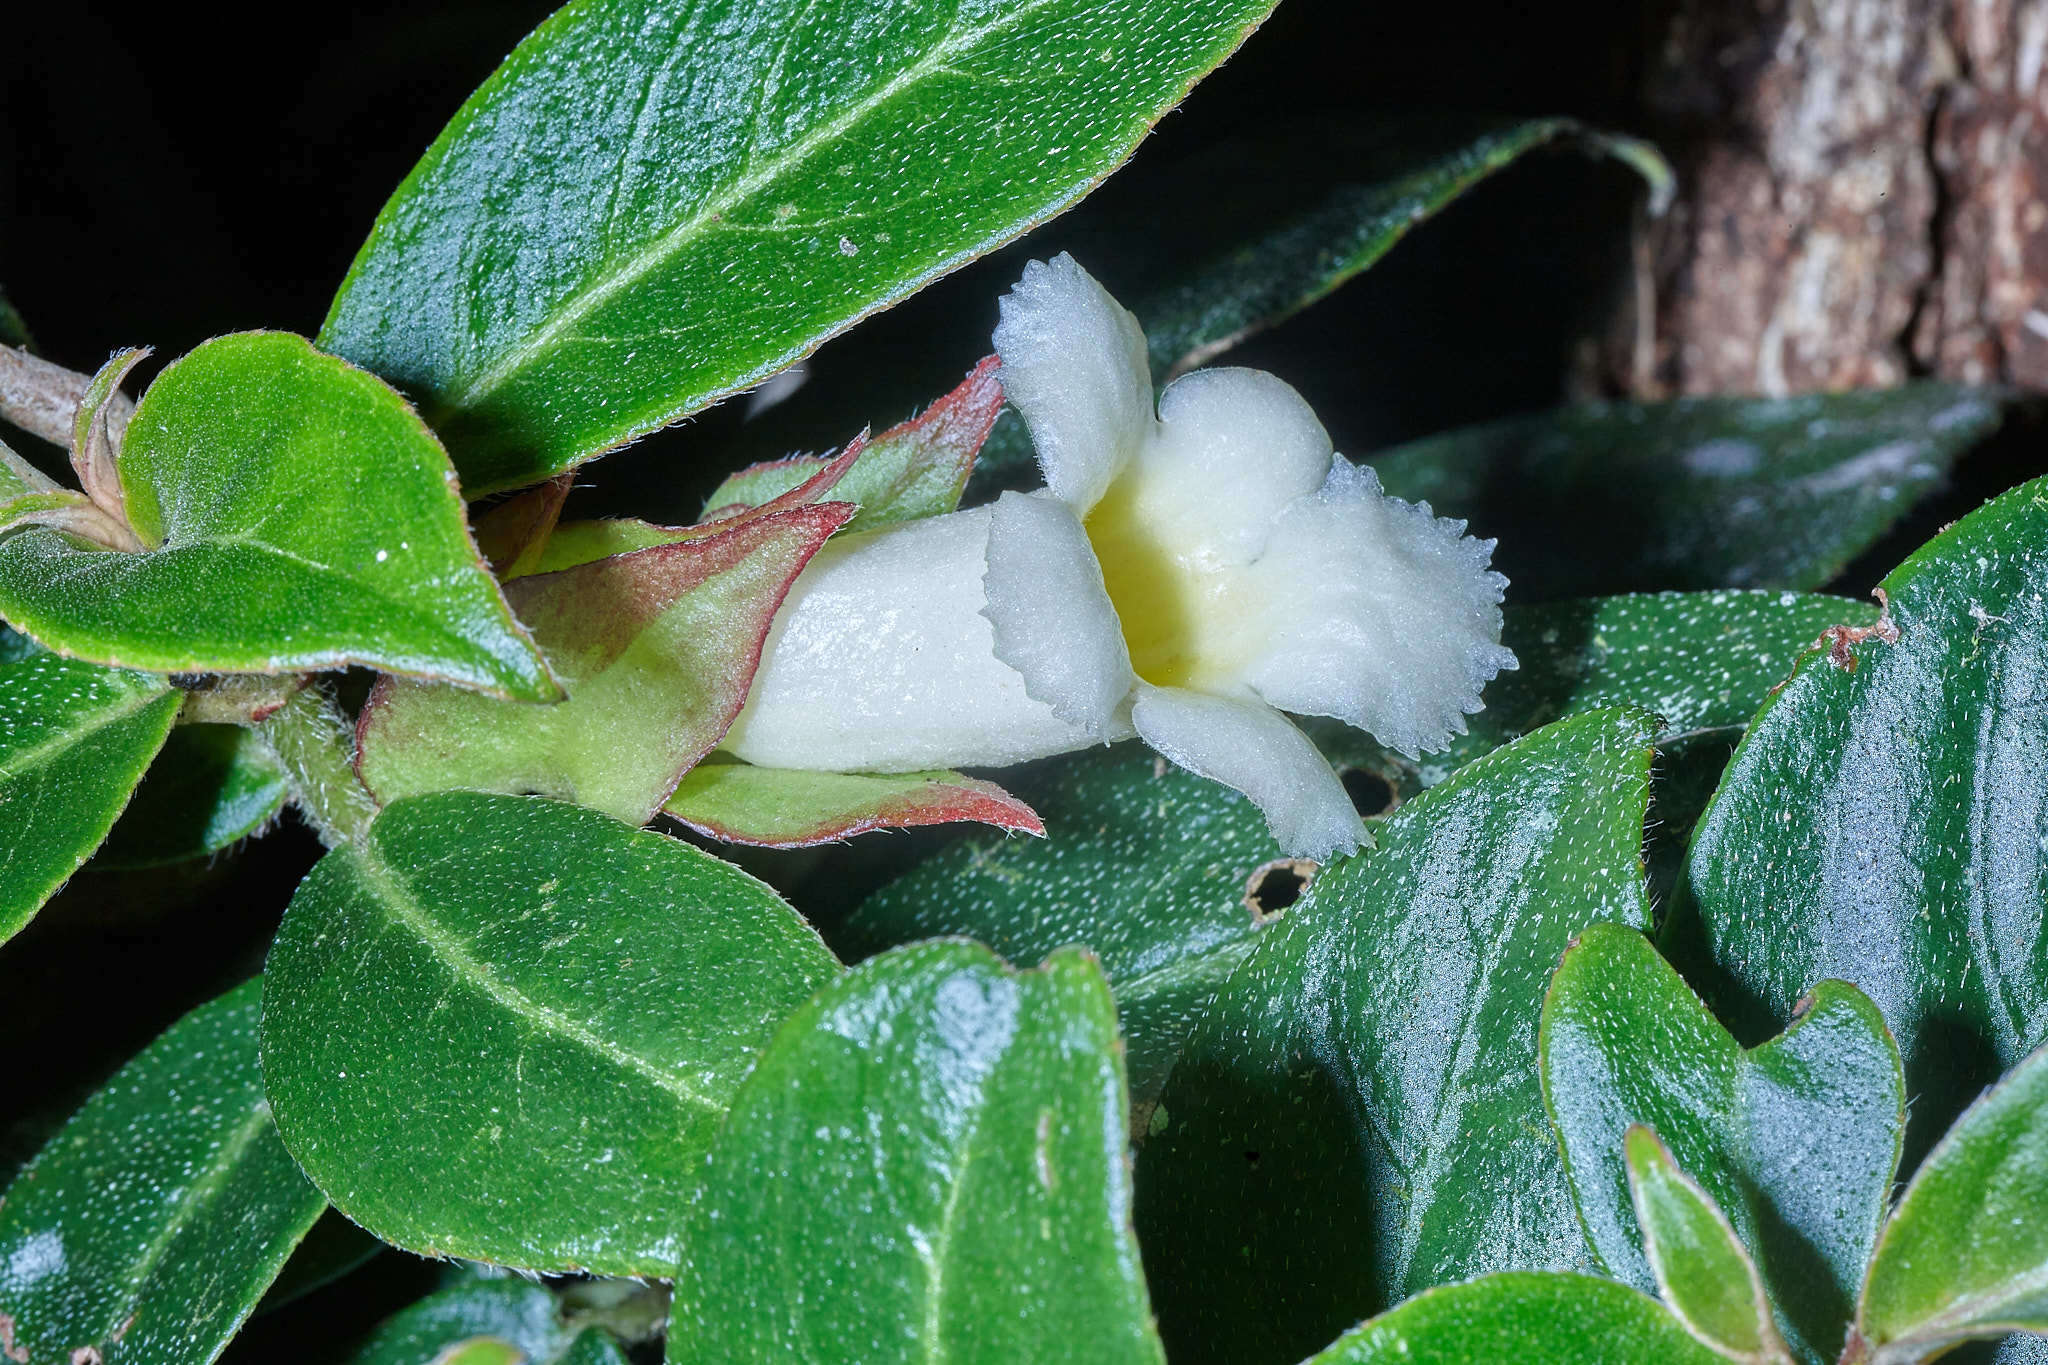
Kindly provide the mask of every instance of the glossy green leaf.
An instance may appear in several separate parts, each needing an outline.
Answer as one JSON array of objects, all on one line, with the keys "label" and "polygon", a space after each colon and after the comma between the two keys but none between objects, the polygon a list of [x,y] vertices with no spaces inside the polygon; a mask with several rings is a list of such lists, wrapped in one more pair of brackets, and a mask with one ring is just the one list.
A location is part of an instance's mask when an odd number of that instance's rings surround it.
[{"label": "glossy green leaf", "polygon": [[474,1279],[439,1291],[388,1319],[349,1360],[349,1365],[449,1365],[444,1353],[459,1345],[483,1339],[505,1344],[535,1365],[554,1360],[570,1339],[560,1320],[555,1297],[539,1284],[511,1277],[499,1279]]},{"label": "glossy green leaf", "polygon": [[30,646],[0,654],[0,941],[12,936],[78,869],[107,835],[170,731],[181,698],[159,678],[63,659]]},{"label": "glossy green leaf", "polygon": [[[913,418],[866,442],[857,458],[829,490],[833,500],[855,503],[861,510],[845,529],[855,533],[956,510],[980,450],[1003,407],[1004,397],[995,356],[983,360],[960,385]],[[831,461],[827,456],[799,456],[748,467],[725,480],[705,502],[707,519],[759,506],[795,489],[827,468]]]},{"label": "glossy green leaf", "polygon": [[368,1234],[330,1207],[324,1212],[294,1250],[256,1309],[257,1314],[271,1312],[330,1284],[368,1263],[386,1249],[385,1244]]},{"label": "glossy green leaf", "polygon": [[98,662],[164,671],[279,673],[362,664],[538,701],[561,695],[476,554],[445,453],[404,401],[379,381],[283,333],[248,333],[209,341],[165,370],[139,403],[122,448],[119,471],[129,521],[148,551],[122,554],[91,548],[54,530],[32,528],[0,539],[0,615],[49,646]]},{"label": "glossy green leaf", "polygon": [[1612,1365],[1722,1365],[1723,1359],[1692,1338],[1668,1311],[1638,1291],[1607,1281],[1574,1274],[1511,1272],[1429,1290],[1348,1332],[1306,1365]]},{"label": "glossy green leaf", "polygon": [[0,1352],[34,1365],[91,1360],[108,1365],[203,1365],[217,1357],[326,1204],[279,1143],[263,1093],[256,1048],[261,987],[254,980],[187,1015],[114,1076],[11,1184],[0,1209]]},{"label": "glossy green leaf", "polygon": [[1518,669],[1502,674],[1485,688],[1485,709],[1469,718],[1469,732],[1417,762],[1381,749],[1355,732],[1316,731],[1337,752],[1377,772],[1397,775],[1405,794],[1435,783],[1473,759],[1559,718],[1604,706],[1631,705],[1656,713],[1667,725],[1659,746],[1667,760],[1689,746],[1718,743],[1723,756],[1773,688],[1785,680],[1797,659],[1835,626],[1868,627],[1879,617],[1876,606],[1836,597],[1756,590],[1627,595],[1505,607],[1503,641],[1516,653]]},{"label": "glossy green leaf", "polygon": [[1648,919],[1640,857],[1654,722],[1640,713],[1608,708],[1561,721],[1479,760],[1381,822],[1377,849],[1326,868],[1297,905],[1267,931],[1203,1014],[1169,1083],[1139,1158],[1139,1224],[1166,1338],[1177,1361],[1297,1361],[1350,1323],[1434,1284],[1504,1268],[1579,1267],[1588,1260],[1561,1160],[1546,1123],[1536,1061],[1539,1006],[1556,960],[1572,937],[1596,921],[1640,926]]},{"label": "glossy green leaf", "polygon": [[414,393],[449,440],[471,493],[535,481],[759,382],[846,327],[1072,203],[1123,161],[1143,134],[1268,14],[1271,0],[1161,0],[1104,7],[1077,0],[1003,0],[822,9],[794,0],[707,0],[682,7],[645,0],[576,0],[533,33],[470,100],[387,204],[334,303],[322,342]]},{"label": "glossy green leaf", "polygon": [[810,928],[766,886],[699,850],[581,808],[543,800],[458,792],[413,798],[385,808],[360,846],[332,851],[300,885],[271,951],[262,1038],[265,1077],[287,1146],[340,1210],[377,1235],[408,1250],[536,1269],[667,1276],[679,1257],[677,1212],[696,1185],[701,1159],[738,1083],[777,1024],[837,969]]},{"label": "glossy green leaf", "polygon": [[1754,1254],[1781,1314],[1784,1336],[1805,1361],[1832,1362],[1842,1346],[1864,1270],[1890,1195],[1906,1112],[1899,1056],[1875,1007],[1857,990],[1836,980],[1816,985],[1787,1032],[1745,1052],[1640,933],[1601,924],[1588,928],[1563,958],[1544,1005],[1541,1043],[1545,1093],[1589,1242],[1606,1270],[1646,1290],[1656,1284],[1624,1158],[1626,1131],[1647,1123],[1728,1218],[1740,1242]]},{"label": "glossy green leaf", "polygon": [[380,681],[361,722],[359,770],[367,787],[383,802],[450,787],[548,796],[584,804],[636,825],[652,819],[684,773],[716,745],[742,709],[776,609],[806,563],[852,512],[846,504],[829,503],[736,519],[731,529],[513,581],[506,593],[572,695],[566,702],[544,706],[501,701],[449,686],[390,679]]},{"label": "glossy green leaf", "polygon": [[1520,601],[1648,589],[1811,588],[1825,584],[1943,480],[1956,459],[1998,427],[2002,409],[1995,393],[1932,382],[1893,389],[1779,399],[1697,398],[1658,404],[1593,404],[1446,433],[1375,455],[1371,463],[1395,497],[1429,501],[1438,514],[1469,519],[1474,534],[1500,538],[1494,566],[1511,578]]},{"label": "glossy green leaf", "polygon": [[1280,851],[1255,807],[1235,792],[1162,761],[1136,743],[1067,757],[1017,773],[1017,786],[1046,823],[1043,841],[985,835],[957,842],[867,899],[834,937],[843,952],[863,956],[918,939],[959,934],[983,941],[1012,962],[1035,963],[1066,944],[1085,944],[1097,955],[1115,994],[1140,1132],[1200,1007],[1249,952],[1264,919],[1246,903],[1268,863],[1283,871]]},{"label": "glossy green leaf", "polygon": [[157,866],[210,855],[258,832],[280,812],[290,794],[290,782],[274,753],[247,727],[225,724],[193,724],[173,729],[127,808],[95,856],[94,867],[124,869]]},{"label": "glossy green leaf", "polygon": [[1778,1335],[1773,1309],[1751,1257],[1714,1200],[1678,1166],[1652,1129],[1633,1124],[1625,1134],[1624,1151],[1636,1215],[1644,1234],[1644,1247],[1663,1300],[1700,1340],[1728,1358],[1749,1365],[1789,1364],[1790,1356]]},{"label": "glossy green leaf", "polygon": [[1109,991],[1094,961],[1081,952],[1056,953],[1041,970],[1014,973],[979,944],[951,942],[913,946],[870,960],[825,989],[791,1018],[740,1093],[710,1156],[702,1198],[689,1225],[667,1345],[670,1361],[858,1363],[953,1361],[997,1365],[1066,1361],[1163,1363],[1130,1226],[1124,1082]]},{"label": "glossy green leaf", "polygon": [[1144,323],[1156,377],[1209,362],[1247,337],[1294,315],[1377,263],[1414,229],[1495,174],[1542,147],[1574,140],[1590,151],[1615,154],[1644,172],[1656,200],[1669,199],[1672,173],[1653,149],[1632,140],[1600,134],[1562,117],[1518,120],[1450,113],[1421,119],[1407,112],[1360,121],[1339,122],[1232,140],[1191,166],[1156,202],[1144,248],[1132,266],[1131,306]]},{"label": "glossy green leaf", "polygon": [[1959,1341],[2023,1330],[2048,1334],[2048,1048],[2035,1053],[1971,1106],[1923,1163],[1884,1230],[1873,1259],[1859,1315],[1859,1331],[1879,1362],[1929,1359]]},{"label": "glossy green leaf", "polygon": [[2048,851],[2039,834],[2048,820],[2048,520],[2048,480],[2011,490],[1936,537],[1885,579],[1892,628],[1813,655],[1758,716],[1697,829],[1672,944],[1682,966],[1696,960],[1718,1011],[1748,1030],[1785,1017],[1810,983],[1829,976],[1857,983],[1881,1008],[1904,1053],[1917,1122],[1940,1126],[1972,1092],[2048,1036]]},{"label": "glossy green leaf", "polygon": [[630,1365],[629,1358],[615,1339],[601,1330],[593,1328],[580,1332],[564,1352],[556,1358],[555,1365]]},{"label": "glossy green leaf", "polygon": [[728,842],[780,848],[807,847],[881,829],[898,829],[965,821],[985,823],[1006,831],[1043,835],[1043,824],[1031,808],[992,783],[945,770],[882,775],[765,768],[736,763],[702,763],[689,773],[664,805],[664,812],[703,833]]}]

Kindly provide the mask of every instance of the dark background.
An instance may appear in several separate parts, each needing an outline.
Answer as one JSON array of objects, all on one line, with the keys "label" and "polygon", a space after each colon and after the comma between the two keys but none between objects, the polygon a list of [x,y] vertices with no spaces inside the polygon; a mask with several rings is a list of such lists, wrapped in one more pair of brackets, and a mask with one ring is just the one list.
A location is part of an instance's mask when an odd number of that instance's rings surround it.
[{"label": "dark background", "polygon": [[[515,42],[554,7],[539,0],[380,0],[346,7],[128,4],[17,5],[0,24],[0,279],[50,359],[89,372],[115,347],[143,343],[172,358],[213,334],[262,326],[312,333],[381,203],[454,110]],[[1417,232],[1368,277],[1232,358],[1277,370],[1307,393],[1347,454],[1587,393],[1585,346],[1617,300],[1639,188],[1628,172],[1569,153],[1532,157]],[[1103,197],[1142,210],[1145,176],[1253,123],[1406,108],[1577,115],[1599,125],[1660,137],[1636,95],[1664,13],[1657,0],[1366,6],[1334,0],[1287,0],[1274,20],[1167,120]],[[292,887],[319,848],[291,823],[211,869],[121,875],[87,873],[0,954],[0,1171],[25,1154],[108,1072],[190,1006],[255,971]],[[586,469],[592,507],[689,520],[697,497],[746,449],[737,403]],[[868,365],[945,328],[964,336],[956,372],[975,360],[1019,255],[1059,250],[1063,221],[824,350],[820,371],[856,354]],[[255,1322],[229,1359],[319,1359],[432,1281],[433,1268],[393,1253],[351,1287]]]}]

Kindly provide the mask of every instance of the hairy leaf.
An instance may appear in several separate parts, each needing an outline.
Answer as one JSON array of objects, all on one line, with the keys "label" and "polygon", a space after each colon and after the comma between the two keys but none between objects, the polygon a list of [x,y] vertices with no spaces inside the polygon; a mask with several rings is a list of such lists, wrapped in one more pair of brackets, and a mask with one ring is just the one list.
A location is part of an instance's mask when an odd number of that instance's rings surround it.
[{"label": "hairy leaf", "polygon": [[1625,1134],[1625,1156],[1636,1215],[1644,1236],[1644,1247],[1663,1300],[1701,1341],[1742,1365],[1789,1364],[1790,1358],[1777,1332],[1772,1306],[1749,1254],[1715,1201],[1675,1163],[1670,1153],[1650,1128],[1633,1124]]},{"label": "hairy leaf", "polygon": [[208,856],[257,832],[279,813],[290,794],[290,782],[276,756],[250,728],[228,724],[192,724],[173,728],[123,814],[93,859],[95,868],[146,868]]},{"label": "hairy leaf", "polygon": [[1306,1365],[1571,1365],[1724,1365],[1724,1359],[1692,1338],[1669,1312],[1640,1292],[1608,1281],[1575,1274],[1508,1272],[1426,1291],[1387,1313],[1352,1329]]},{"label": "hairy leaf", "polygon": [[386,807],[360,846],[332,851],[301,884],[271,952],[263,1032],[264,1072],[287,1146],[340,1210],[385,1240],[421,1254],[464,1257],[530,1269],[664,1276],[679,1258],[677,1211],[695,1188],[703,1155],[736,1087],[778,1023],[838,968],[815,934],[769,888],[696,849],[580,808],[542,800],[458,792],[412,798]]},{"label": "hairy leaf", "polygon": [[129,520],[147,550],[130,554],[96,549],[52,529],[28,529],[0,538],[0,615],[49,646],[97,662],[162,671],[280,673],[362,664],[531,700],[552,700],[561,695],[476,553],[445,453],[412,411],[386,385],[285,333],[249,333],[214,339],[166,369],[139,403],[120,455],[119,474]]},{"label": "hairy leaf", "polygon": [[1097,955],[1116,997],[1134,1102],[1142,1118],[1156,1099],[1198,1010],[1250,950],[1266,914],[1246,905],[1266,866],[1298,886],[1300,873],[1284,861],[1257,808],[1236,792],[1167,764],[1138,743],[1072,756],[1019,772],[1019,788],[1046,822],[1044,841],[982,836],[957,842],[867,899],[834,937],[842,951],[862,956],[921,938],[961,935],[979,939],[1012,961],[1034,964],[1062,946],[1082,943]]},{"label": "hairy leaf", "polygon": [[520,1365],[537,1365],[554,1360],[570,1339],[560,1320],[554,1296],[542,1285],[517,1278],[475,1279],[440,1290],[388,1319],[350,1359],[348,1365],[451,1365],[446,1352],[478,1341],[502,1343],[521,1354]]},{"label": "hairy leaf", "polygon": [[1891,1190],[1906,1113],[1899,1056],[1875,1007],[1854,988],[1833,980],[1816,985],[1787,1032],[1745,1052],[1640,934],[1612,925],[1589,927],[1565,955],[1544,1005],[1541,1044],[1545,1093],[1590,1243],[1606,1270],[1644,1289],[1656,1285],[1624,1157],[1626,1131],[1634,1124],[1648,1124],[1730,1221],[1735,1234],[1756,1258],[1783,1319],[1784,1335],[1803,1360],[1827,1363],[1839,1353]]},{"label": "hairy leaf", "polygon": [[713,1148],[685,1246],[667,1347],[670,1361],[858,1363],[1163,1362],[1129,1225],[1130,1187],[1124,1140],[1126,1098],[1109,990],[1092,960],[1078,951],[1055,954],[1041,970],[1014,973],[981,946],[956,942],[913,946],[877,957],[834,982],[792,1017],[733,1102],[732,1116]]},{"label": "hairy leaf", "polygon": [[1122,162],[1145,132],[1268,14],[1272,0],[1151,0],[1141,7],[1040,0],[820,8],[797,0],[709,0],[681,7],[645,0],[575,0],[538,29],[471,98],[385,207],[333,305],[322,342],[415,393],[449,441],[472,493],[535,481],[759,382],[855,322],[1072,203]]},{"label": "hairy leaf", "polygon": [[1883,1233],[1870,1267],[1858,1328],[1879,1361],[1926,1359],[1965,1339],[1998,1336],[2018,1329],[2048,1334],[2048,1050],[2040,1050],[1972,1105],[1922,1164]]},{"label": "hairy leaf", "polygon": [[2048,480],[2011,490],[1932,540],[1884,580],[1891,617],[1884,631],[1840,633],[1831,650],[1811,656],[1760,713],[1697,828],[1672,943],[1682,966],[1695,961],[1719,1013],[1754,1032],[1785,1016],[1810,983],[1829,976],[1857,983],[1882,1010],[1904,1053],[1917,1122],[1940,1125],[1969,1094],[2048,1036],[2048,856],[2040,836],[2048,815],[2048,502]]},{"label": "hairy leaf", "polygon": [[0,654],[0,941],[14,935],[104,841],[166,737],[180,707],[180,696],[157,678],[59,658],[11,635],[9,648]]},{"label": "hairy leaf", "polygon": [[157,1365],[205,1365],[220,1353],[326,1204],[280,1144],[264,1095],[256,1048],[261,986],[253,980],[189,1014],[136,1057],[93,1097],[8,1188],[0,1212],[0,1350],[14,1361]]},{"label": "hairy leaf", "polygon": [[1169,1082],[1139,1159],[1139,1223],[1169,1347],[1187,1361],[1279,1362],[1298,1359],[1350,1323],[1434,1284],[1508,1267],[1577,1267],[1587,1261],[1562,1162],[1545,1120],[1537,1069],[1538,1008],[1558,954],[1588,924],[1609,920],[1640,927],[1647,919],[1640,853],[1654,723],[1640,713],[1608,708],[1561,721],[1475,762],[1380,823],[1377,849],[1326,868],[1300,902],[1270,928],[1206,1010]]},{"label": "hairy leaf", "polygon": [[[1522,601],[1641,589],[1812,588],[1824,584],[1900,519],[1920,496],[1938,486],[1955,460],[1997,427],[2002,405],[1993,392],[1930,382],[1895,389],[1777,399],[1696,398],[1658,404],[1593,404],[1451,432],[1377,454],[1371,462],[1392,495],[1429,502],[1439,514],[1469,519],[1475,534],[1500,538],[1496,561]],[[1560,528],[1598,528],[1590,534],[1560,534]]]}]

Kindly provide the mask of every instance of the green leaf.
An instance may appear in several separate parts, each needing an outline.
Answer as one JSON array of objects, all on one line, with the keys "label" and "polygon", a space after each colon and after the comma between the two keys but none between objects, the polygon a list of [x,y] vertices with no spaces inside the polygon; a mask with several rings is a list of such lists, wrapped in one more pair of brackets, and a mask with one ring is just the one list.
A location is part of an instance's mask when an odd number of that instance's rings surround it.
[{"label": "green leaf", "polygon": [[630,1365],[629,1359],[617,1341],[607,1333],[592,1327],[579,1333],[564,1352],[556,1358],[555,1365]]},{"label": "green leaf", "polygon": [[0,654],[0,850],[0,942],[13,935],[78,869],[106,837],[169,732],[180,705],[179,695],[156,678],[64,659],[31,647]]},{"label": "green leaf", "polygon": [[1791,1361],[1777,1330],[1772,1305],[1748,1252],[1715,1201],[1679,1167],[1651,1128],[1632,1124],[1624,1136],[1624,1151],[1637,1219],[1644,1232],[1644,1247],[1664,1301],[1702,1342],[1732,1360],[1757,1365]]},{"label": "green leaf", "polygon": [[1662,1306],[1635,1290],[1607,1281],[1574,1274],[1510,1272],[1426,1291],[1380,1317],[1356,1326],[1306,1365],[1546,1365],[1721,1365],[1722,1358],[1694,1340]]},{"label": "green leaf", "polygon": [[386,1249],[385,1244],[368,1234],[330,1207],[323,1213],[294,1250],[255,1310],[258,1315],[273,1311],[338,1280],[369,1262]]},{"label": "green leaf", "polygon": [[[984,359],[959,386],[911,419],[866,442],[851,466],[829,489],[833,500],[855,503],[861,510],[845,529],[852,533],[951,512],[958,506],[977,455],[1003,407],[1004,397],[995,356]],[[800,456],[748,467],[725,480],[705,502],[707,519],[759,506],[792,491],[830,467],[829,456]]]},{"label": "green leaf", "polygon": [[690,1224],[667,1343],[670,1361],[957,1362],[1163,1362],[1130,1229],[1124,1081],[1109,990],[1091,958],[1075,950],[1056,954],[1038,971],[1014,973],[982,946],[949,941],[906,948],[866,962],[821,992],[790,1019],[734,1101],[731,1118],[712,1149],[702,1196]]},{"label": "green leaf", "polygon": [[1069,0],[819,9],[797,0],[717,0],[681,7],[644,0],[575,0],[532,34],[468,102],[385,207],[333,305],[322,342],[416,394],[450,442],[472,494],[535,481],[759,382],[865,316],[1073,203],[1122,162],[1147,130],[1267,16],[1272,0],[1151,0],[1140,14]]},{"label": "green leaf", "polygon": [[2008,492],[1935,538],[1885,579],[1891,625],[1880,633],[1840,633],[1832,650],[1811,656],[1758,716],[1699,825],[1671,931],[1680,965],[1697,962],[1716,1009],[1744,1032],[1785,1017],[1810,982],[1831,976],[1859,984],[1880,1007],[1905,1056],[1916,1125],[1945,1121],[1974,1089],[2048,1037],[2048,936],[2042,932],[2048,861],[2039,833],[2048,818],[2048,572],[2048,480]]},{"label": "green leaf", "polygon": [[852,513],[848,505],[830,502],[749,516],[682,540],[510,582],[506,596],[532,628],[553,672],[571,689],[570,700],[549,707],[502,701],[446,686],[383,678],[369,701],[360,726],[360,771],[365,783],[382,802],[450,787],[544,795],[592,807],[636,825],[651,820],[686,772],[721,740],[744,704],[777,607],[807,562]]},{"label": "green leaf", "polygon": [[158,866],[207,856],[256,833],[278,814],[290,794],[290,782],[274,753],[249,728],[228,724],[192,724],[173,729],[129,805],[95,856],[94,867],[128,869]]},{"label": "green leaf", "polygon": [[569,1341],[552,1294],[541,1285],[516,1278],[470,1280],[432,1294],[384,1322],[349,1360],[349,1365],[450,1365],[444,1353],[451,1348],[480,1338],[502,1342],[522,1354],[526,1362],[551,1362]]},{"label": "green leaf", "polygon": [[1469,732],[1417,763],[1380,748],[1358,733],[1326,722],[1316,733],[1334,752],[1374,771],[1398,775],[1404,795],[1441,781],[1464,764],[1558,718],[1606,706],[1632,705],[1659,715],[1668,729],[1658,743],[1668,761],[1678,750],[1719,744],[1722,756],[1804,651],[1835,626],[1869,627],[1879,616],[1874,606],[1836,597],[1757,590],[1632,595],[1505,607],[1503,640],[1517,655],[1518,669],[1500,675],[1485,689],[1485,709],[1470,718]]},{"label": "green leaf", "polygon": [[1539,148],[1566,142],[1619,156],[1643,172],[1657,200],[1669,199],[1672,172],[1646,143],[1594,132],[1567,118],[1520,119],[1454,114],[1421,118],[1406,113],[1235,139],[1189,168],[1155,200],[1127,292],[1147,334],[1156,378],[1209,362],[1252,334],[1286,320],[1374,265],[1415,228],[1491,177]]},{"label": "green leaf", "polygon": [[119,458],[128,519],[148,551],[124,554],[91,548],[52,529],[31,529],[0,538],[0,615],[47,645],[92,661],[169,672],[280,673],[362,664],[538,701],[561,695],[471,544],[445,454],[414,413],[386,385],[285,333],[248,333],[211,340],[165,370],[138,405]]},{"label": "green leaf", "polygon": [[1008,831],[1042,835],[1045,827],[1032,809],[994,784],[948,771],[878,775],[763,768],[741,763],[712,763],[694,767],[664,806],[664,812],[703,833],[728,842],[780,848],[804,847],[845,839],[874,830],[906,828],[973,820]]},{"label": "green leaf", "polygon": [[988,835],[959,841],[868,898],[834,937],[843,952],[863,956],[918,939],[958,934],[979,939],[1013,962],[1036,963],[1066,944],[1085,944],[1098,956],[1115,996],[1140,1132],[1200,1008],[1250,950],[1264,918],[1246,904],[1262,880],[1261,867],[1290,871],[1256,807],[1235,792],[1162,761],[1140,743],[1064,757],[1018,774],[1020,788],[1043,819],[1048,838],[1033,841]]},{"label": "green leaf", "polygon": [[1929,382],[1895,389],[1778,399],[1700,398],[1657,404],[1592,404],[1455,431],[1376,454],[1371,462],[1393,496],[1430,502],[1439,514],[1470,519],[1474,533],[1500,538],[1495,566],[1509,577],[1522,601],[1645,589],[1814,588],[1825,583],[1898,521],[1921,495],[1940,485],[1956,459],[1998,427],[2002,409],[1995,392]]},{"label": "green leaf", "polygon": [[1354,1321],[1436,1283],[1509,1267],[1578,1267],[1587,1261],[1562,1162],[1547,1127],[1537,1069],[1538,1009],[1554,963],[1572,936],[1600,920],[1640,926],[1648,919],[1640,857],[1654,722],[1640,713],[1609,708],[1561,721],[1475,762],[1380,823],[1377,849],[1325,869],[1300,902],[1267,931],[1203,1014],[1170,1081],[1139,1161],[1139,1223],[1167,1341],[1177,1361],[1295,1361]]},{"label": "green leaf", "polygon": [[2048,1048],[2034,1053],[1967,1110],[1922,1165],[1885,1228],[1872,1261],[1859,1315],[1859,1332],[1881,1362],[1925,1360],[1962,1341],[2021,1330],[2048,1334]]},{"label": "green leaf", "polygon": [[1897,1052],[1874,1005],[1850,985],[1828,980],[1813,988],[1787,1032],[1745,1052],[1641,935],[1619,927],[1595,924],[1566,952],[1543,1007],[1541,1045],[1545,1094],[1589,1241],[1603,1268],[1643,1289],[1658,1283],[1642,1248],[1644,1236],[1623,1153],[1629,1127],[1649,1124],[1754,1253],[1782,1317],[1785,1337],[1805,1361],[1832,1362],[1843,1344],[1861,1279],[1889,1198],[1904,1124],[1905,1097]]},{"label": "green leaf", "polygon": [[187,1015],[128,1064],[94,1096],[8,1188],[0,1212],[0,1349],[15,1361],[158,1365],[203,1365],[217,1357],[326,1204],[278,1141],[264,1097],[256,1049],[261,986],[253,980]]},{"label": "green leaf", "polygon": [[587,810],[543,800],[456,792],[396,802],[381,814],[360,846],[332,851],[300,885],[271,951],[263,1032],[264,1071],[286,1145],[341,1211],[384,1240],[425,1255],[464,1257],[538,1270],[667,1276],[679,1257],[676,1213],[696,1186],[700,1163],[733,1092],[778,1023],[838,969],[814,932],[768,888],[703,852]]}]

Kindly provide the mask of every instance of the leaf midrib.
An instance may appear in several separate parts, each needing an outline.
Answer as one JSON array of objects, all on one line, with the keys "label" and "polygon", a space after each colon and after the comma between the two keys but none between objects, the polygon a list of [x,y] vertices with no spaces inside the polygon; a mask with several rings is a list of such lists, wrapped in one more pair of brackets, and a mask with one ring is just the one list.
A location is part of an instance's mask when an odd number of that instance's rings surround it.
[{"label": "leaf midrib", "polygon": [[941,70],[958,52],[1019,23],[1055,0],[1028,0],[996,21],[943,40],[868,96],[794,142],[781,153],[757,167],[752,166],[722,192],[705,199],[689,217],[627,261],[624,266],[569,295],[563,306],[526,340],[508,349],[460,390],[438,405],[443,412],[470,410],[518,374],[598,307],[646,277],[718,223],[725,213],[777,179],[788,168],[806,161],[816,152],[845,135],[866,116],[910,86]]},{"label": "leaf midrib", "polygon": [[436,923],[414,897],[399,873],[384,861],[373,834],[368,845],[356,853],[353,861],[370,883],[377,900],[456,977],[484,993],[489,999],[546,1033],[572,1041],[605,1060],[648,1079],[667,1094],[718,1115],[726,1113],[727,1105],[686,1085],[668,1069],[605,1038],[565,1014],[539,1002],[492,974],[484,963],[471,954],[466,943]]},{"label": "leaf midrib", "polygon": [[111,707],[83,726],[62,729],[59,733],[8,756],[0,765],[0,782],[11,782],[44,765],[53,753],[85,742],[104,729],[137,715],[169,694],[171,689],[166,686],[156,690],[133,693],[120,705]]}]

